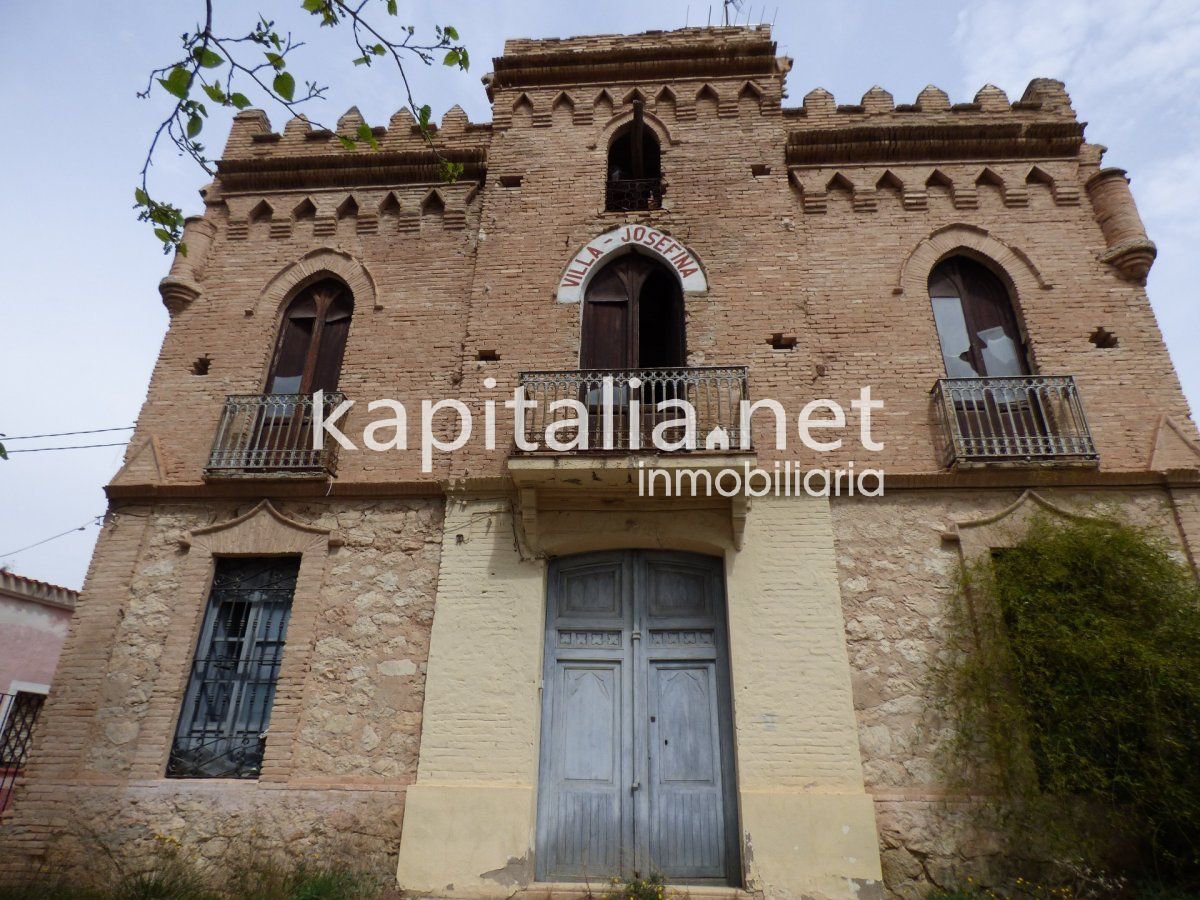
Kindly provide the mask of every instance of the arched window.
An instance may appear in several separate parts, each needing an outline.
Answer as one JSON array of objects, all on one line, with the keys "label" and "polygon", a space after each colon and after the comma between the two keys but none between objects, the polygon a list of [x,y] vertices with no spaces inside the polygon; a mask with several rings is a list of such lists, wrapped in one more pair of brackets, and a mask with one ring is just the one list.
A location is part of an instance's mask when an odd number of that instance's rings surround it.
[{"label": "arched window", "polygon": [[663,192],[661,166],[661,151],[656,135],[644,123],[643,102],[636,99],[633,103],[634,115],[633,120],[616,133],[609,146],[607,171],[606,208],[610,211],[622,211],[656,209],[661,207]]},{"label": "arched window", "polygon": [[655,369],[680,367],[686,364],[686,347],[682,293],[678,279],[660,263],[634,252],[618,258],[599,271],[588,285],[584,304],[580,364],[583,369]]},{"label": "arched window", "polygon": [[929,291],[947,375],[952,378],[1021,376],[1031,374],[1028,359],[1008,290],[1000,279],[983,264],[964,256],[953,256],[940,262],[929,275]]},{"label": "arched window", "polygon": [[303,290],[288,306],[284,312],[266,389],[269,394],[309,394],[317,390],[331,392],[337,389],[346,341],[353,312],[353,302],[349,289],[340,281],[328,279],[317,282]]}]

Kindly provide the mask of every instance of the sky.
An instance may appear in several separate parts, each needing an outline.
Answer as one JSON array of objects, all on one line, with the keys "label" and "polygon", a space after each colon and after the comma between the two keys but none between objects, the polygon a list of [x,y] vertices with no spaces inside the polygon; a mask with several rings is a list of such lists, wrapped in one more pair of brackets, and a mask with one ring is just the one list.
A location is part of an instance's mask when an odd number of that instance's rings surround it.
[{"label": "sky", "polygon": [[[170,260],[131,209],[133,192],[151,134],[164,113],[164,99],[138,100],[150,70],[173,59],[179,36],[203,14],[200,0],[123,0],[119,4],[44,0],[6,4],[0,23],[0,123],[0,272],[0,429],[9,450],[126,441],[129,430],[15,442],[14,437],[133,425],[169,321],[156,287]],[[953,102],[969,101],[984,83],[997,84],[1015,101],[1036,75],[1064,79],[1089,140],[1109,147],[1104,163],[1128,169],[1143,219],[1159,251],[1147,290],[1192,407],[1200,396],[1200,306],[1194,295],[1200,272],[1200,4],[1192,0],[931,0],[904,4],[882,0],[830,0],[824,3],[744,3],[739,20],[772,21],[781,53],[794,58],[786,104],[799,106],[808,90],[824,86],[842,103],[854,103],[876,83],[907,103],[928,83],[946,89]],[[671,0],[587,4],[458,0],[448,3],[400,3],[400,20],[430,34],[433,24],[454,24],[472,56],[471,72],[409,66],[417,101],[432,106],[435,121],[456,103],[476,122],[491,119],[481,80],[506,38],[635,32],[720,22],[722,5]],[[102,488],[121,465],[123,446],[13,454],[0,464],[0,563],[25,576],[81,588],[106,502]],[[314,28],[296,0],[215,0],[218,30],[244,34],[260,11],[307,43],[291,60],[296,77],[329,85],[327,98],[311,107],[310,118],[330,123],[355,104],[371,124],[385,124],[404,101],[394,69],[353,67],[349,35]],[[164,152],[154,166],[152,188],[195,214],[201,210],[197,191],[209,178],[191,162]],[[223,112],[207,124],[204,136],[218,154],[229,127]],[[281,130],[287,115],[268,107],[273,125]],[[68,534],[22,552],[12,552],[63,532]]]}]

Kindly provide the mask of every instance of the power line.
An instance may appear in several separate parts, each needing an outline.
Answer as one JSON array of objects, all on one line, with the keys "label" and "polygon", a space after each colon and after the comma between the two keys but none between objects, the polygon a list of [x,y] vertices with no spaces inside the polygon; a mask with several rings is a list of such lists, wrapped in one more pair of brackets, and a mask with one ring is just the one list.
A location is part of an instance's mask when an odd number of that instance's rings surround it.
[{"label": "power line", "polygon": [[82,449],[126,446],[128,442],[124,442],[81,445],[20,449],[6,451],[9,455],[19,453]]},{"label": "power line", "polygon": [[24,436],[8,437],[1,435],[6,441],[11,441],[70,436],[108,432],[124,430],[132,430],[134,426],[121,426],[119,427],[105,428],[89,430],[55,433],[40,434]]},{"label": "power line", "polygon": [[37,542],[18,549],[4,553],[0,553],[0,557],[9,557],[34,548],[72,533],[86,530],[89,526],[98,525],[103,516],[103,515],[93,517],[83,524]]}]

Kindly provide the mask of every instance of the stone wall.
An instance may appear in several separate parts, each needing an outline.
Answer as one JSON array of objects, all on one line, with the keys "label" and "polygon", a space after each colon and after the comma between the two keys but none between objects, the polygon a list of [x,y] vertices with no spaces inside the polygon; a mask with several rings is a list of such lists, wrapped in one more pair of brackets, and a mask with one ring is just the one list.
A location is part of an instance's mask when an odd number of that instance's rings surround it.
[{"label": "stone wall", "polygon": [[998,869],[1001,846],[996,835],[976,830],[970,806],[987,800],[968,795],[948,772],[946,751],[953,737],[937,675],[938,664],[946,662],[948,617],[958,602],[962,558],[974,558],[989,547],[1003,546],[1018,537],[1032,512],[1113,515],[1166,536],[1184,562],[1187,558],[1185,539],[1177,527],[1169,492],[1150,488],[1077,491],[1049,489],[1026,495],[1019,490],[967,491],[899,491],[882,498],[840,501],[832,505],[840,582],[866,788],[875,800],[885,884],[897,897],[920,897],[931,884],[958,885],[970,874],[983,879]]},{"label": "stone wall", "polygon": [[[90,842],[153,847],[154,835],[173,836],[212,855],[229,840],[246,840],[293,853],[348,842],[381,859],[396,852],[405,788],[415,777],[443,516],[441,499],[414,498],[355,502],[279,504],[167,504],[111,511],[100,546],[105,559],[119,558],[112,544],[131,528],[138,539],[125,574],[94,565],[86,586],[86,600],[67,643],[68,662],[78,661],[84,644],[107,650],[92,660],[86,680],[72,673],[62,691],[51,696],[24,787],[17,792],[12,819],[1,837],[5,868],[43,857],[66,869],[88,862]],[[195,782],[162,778],[216,553],[285,553],[297,550],[287,535],[300,535],[303,556],[260,780]],[[76,835],[72,842],[54,837],[63,830]]]}]

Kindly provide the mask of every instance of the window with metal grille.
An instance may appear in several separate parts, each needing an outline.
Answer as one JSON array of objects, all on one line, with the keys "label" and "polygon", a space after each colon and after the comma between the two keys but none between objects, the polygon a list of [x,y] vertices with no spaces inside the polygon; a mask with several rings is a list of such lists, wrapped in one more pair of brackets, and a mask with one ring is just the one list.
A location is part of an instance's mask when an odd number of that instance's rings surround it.
[{"label": "window with metal grille", "polygon": [[32,730],[45,701],[45,696],[37,693],[18,691],[10,700],[6,710],[3,701],[10,698],[0,694],[0,724],[0,766],[20,768],[26,761],[32,737]]},{"label": "window with metal grille", "polygon": [[256,778],[259,774],[300,561],[298,557],[272,557],[268,558],[218,558],[211,591],[167,771],[168,777],[193,778]]}]

